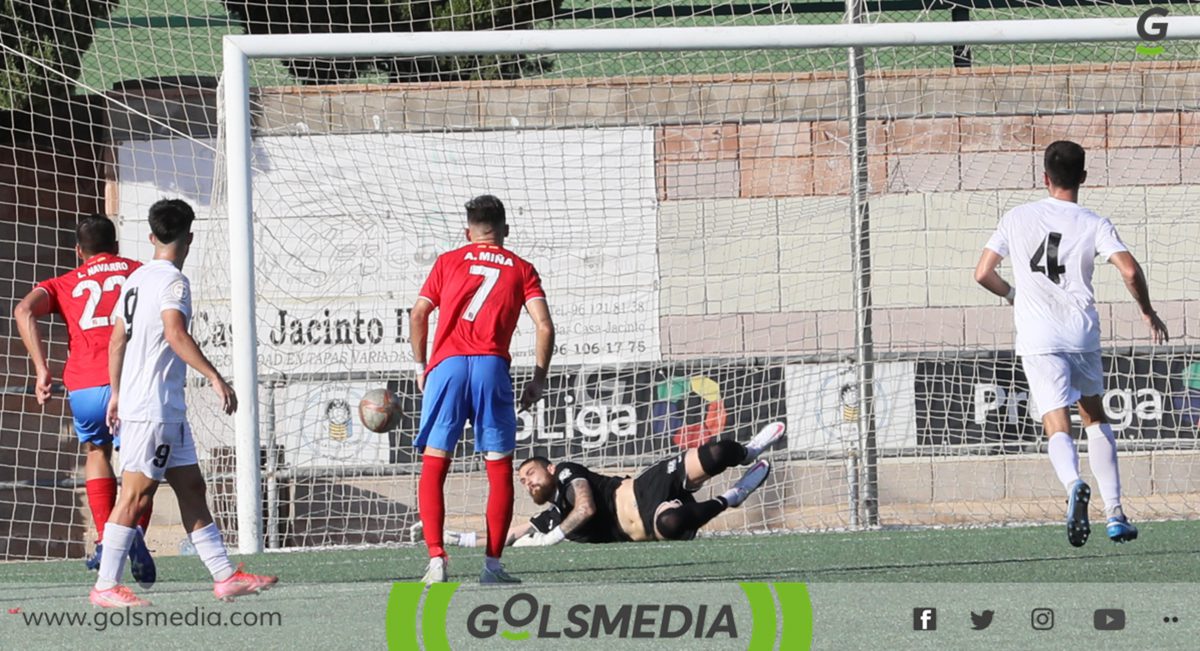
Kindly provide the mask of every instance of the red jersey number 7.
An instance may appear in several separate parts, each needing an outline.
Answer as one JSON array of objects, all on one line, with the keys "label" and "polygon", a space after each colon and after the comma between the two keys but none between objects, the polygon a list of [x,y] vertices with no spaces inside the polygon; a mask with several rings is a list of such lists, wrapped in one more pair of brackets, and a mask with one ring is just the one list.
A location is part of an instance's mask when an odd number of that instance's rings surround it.
[{"label": "red jersey number 7", "polygon": [[481,265],[470,265],[468,272],[473,275],[483,276],[483,281],[481,285],[476,291],[461,318],[465,320],[473,322],[488,296],[495,286],[500,274],[500,269]]}]

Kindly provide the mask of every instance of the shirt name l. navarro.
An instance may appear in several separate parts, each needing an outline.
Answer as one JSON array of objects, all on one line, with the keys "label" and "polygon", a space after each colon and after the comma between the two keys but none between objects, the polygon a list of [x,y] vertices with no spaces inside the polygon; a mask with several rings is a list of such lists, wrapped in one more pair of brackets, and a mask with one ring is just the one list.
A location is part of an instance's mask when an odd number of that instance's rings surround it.
[{"label": "shirt name l. navarro", "polygon": [[77,272],[78,279],[102,273],[107,273],[127,271],[130,268],[127,262],[108,262],[91,265],[87,269],[87,273]]},{"label": "shirt name l. navarro", "polygon": [[483,262],[487,262],[508,267],[514,267],[513,259],[500,253],[485,251],[480,251],[477,256],[474,252],[469,251],[464,255],[464,260],[477,260]]}]

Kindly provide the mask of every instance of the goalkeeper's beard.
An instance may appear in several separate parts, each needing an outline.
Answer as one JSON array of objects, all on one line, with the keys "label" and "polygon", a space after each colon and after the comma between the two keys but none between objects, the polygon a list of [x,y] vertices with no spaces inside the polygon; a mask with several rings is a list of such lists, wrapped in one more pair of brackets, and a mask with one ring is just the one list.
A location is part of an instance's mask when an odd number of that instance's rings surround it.
[{"label": "goalkeeper's beard", "polygon": [[539,486],[534,488],[529,488],[529,494],[532,500],[536,505],[540,506],[548,503],[554,491],[549,486]]}]

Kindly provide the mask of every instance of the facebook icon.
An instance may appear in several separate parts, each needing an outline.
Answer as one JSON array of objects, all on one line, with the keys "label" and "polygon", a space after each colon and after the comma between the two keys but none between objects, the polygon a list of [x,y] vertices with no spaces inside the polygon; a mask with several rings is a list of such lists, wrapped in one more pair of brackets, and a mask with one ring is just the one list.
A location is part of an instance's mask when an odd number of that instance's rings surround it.
[{"label": "facebook icon", "polygon": [[937,627],[937,616],[935,608],[914,608],[913,613],[913,630],[924,631],[934,631]]}]

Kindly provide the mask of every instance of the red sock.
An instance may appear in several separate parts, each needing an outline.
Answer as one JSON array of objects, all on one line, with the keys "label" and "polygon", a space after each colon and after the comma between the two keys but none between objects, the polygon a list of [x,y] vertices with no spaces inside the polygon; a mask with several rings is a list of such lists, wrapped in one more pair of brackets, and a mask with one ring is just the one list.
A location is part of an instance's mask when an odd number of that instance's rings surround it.
[{"label": "red sock", "polygon": [[444,493],[444,483],[452,460],[448,457],[441,457],[425,454],[422,458],[422,468],[419,480],[418,496],[419,514],[423,527],[423,534],[431,558],[446,557],[443,533],[445,516]]},{"label": "red sock", "polygon": [[140,526],[145,533],[148,529],[153,509],[153,504],[151,500],[138,522],[138,526]]},{"label": "red sock", "polygon": [[512,520],[514,507],[513,465],[511,457],[495,460],[486,460],[486,468],[489,486],[486,515],[487,527],[487,537],[486,556],[493,558],[500,558]]},{"label": "red sock", "polygon": [[102,542],[104,529],[114,507],[117,493],[117,480],[111,477],[86,480],[85,484],[88,502],[97,531],[98,538],[97,542]]}]

